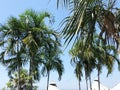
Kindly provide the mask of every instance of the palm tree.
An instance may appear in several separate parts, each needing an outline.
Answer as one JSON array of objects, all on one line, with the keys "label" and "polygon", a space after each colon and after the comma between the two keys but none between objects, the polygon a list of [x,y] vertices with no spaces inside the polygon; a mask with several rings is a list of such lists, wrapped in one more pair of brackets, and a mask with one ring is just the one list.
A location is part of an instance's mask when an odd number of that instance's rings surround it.
[{"label": "palm tree", "polygon": [[[18,84],[18,90],[22,89],[21,88],[20,79],[20,70],[23,64],[23,60],[25,62],[22,58],[22,53],[26,52],[25,51],[24,47],[22,43],[23,33],[23,29],[20,29],[23,27],[21,21],[18,19],[14,17],[10,17],[8,21],[7,20],[7,24],[1,26],[0,28],[2,43],[0,44],[4,47],[1,49],[3,49],[1,54],[3,61],[4,59],[3,63],[6,64],[7,64],[9,72],[9,75],[13,72],[17,70],[18,72],[19,77],[18,81],[19,79]],[[8,58],[5,58],[6,57]]]},{"label": "palm tree", "polygon": [[96,62],[95,67],[97,68],[98,72],[98,84],[99,90],[100,90],[100,74],[102,71],[102,67],[105,66],[106,66],[108,70],[108,74],[110,74],[112,72],[113,66],[115,61],[117,61],[119,65],[119,61],[116,56],[117,56],[117,53],[115,52],[117,52],[114,46],[109,45],[105,45],[102,41],[100,43],[98,36],[95,38],[94,39],[94,44],[93,45],[95,57],[95,64]]},{"label": "palm tree", "polygon": [[[119,34],[119,24],[120,23],[116,22],[116,18],[119,18],[119,16],[116,17],[113,13],[113,11],[115,12],[119,11],[115,8],[114,9],[114,5],[116,1],[117,0],[111,0],[104,2],[101,0],[71,0],[62,0],[64,5],[70,7],[72,14],[71,14],[63,20],[63,24],[65,24],[65,26],[62,31],[63,37],[65,39],[65,43],[67,42],[68,44],[75,38],[74,44],[76,41],[77,43],[79,39],[83,37],[83,34],[86,37],[84,49],[85,49],[90,45],[90,48],[94,48],[93,44],[92,46],[94,39],[94,33],[96,33],[100,32],[99,35],[99,39],[101,39],[104,44],[106,46],[110,44],[111,45],[115,44],[114,45],[118,50],[118,46],[120,42]],[[98,76],[99,76],[103,62],[102,59],[100,62],[100,59],[104,58],[105,62],[107,62],[106,61],[105,57],[102,56],[98,57],[94,52],[95,58],[93,59],[96,59],[97,57],[98,60],[94,60],[95,62],[97,61],[98,67]],[[116,24],[118,25],[118,28],[115,27],[115,23]],[[57,0],[59,5],[60,0]],[[106,51],[107,48],[104,48],[104,51]],[[92,51],[95,52],[95,49]],[[86,52],[84,50],[82,51]],[[105,2],[105,6],[104,4]],[[85,33],[86,32],[88,33]],[[86,68],[87,70],[87,67]],[[86,78],[87,80],[87,77]]]},{"label": "palm tree", "polygon": [[75,74],[78,80],[78,84],[79,88],[78,90],[81,90],[81,84],[80,86],[81,78],[83,75],[82,71],[83,69],[82,65],[79,61],[78,63],[74,63],[76,64],[75,67]]},{"label": "palm tree", "polygon": [[49,81],[50,77],[50,71],[54,70],[58,72],[59,77],[59,81],[60,80],[64,70],[64,67],[62,61],[59,56],[60,56],[61,52],[60,48],[59,50],[60,44],[58,39],[58,35],[57,37],[55,33],[55,38],[57,38],[53,41],[50,40],[49,42],[46,42],[50,44],[46,45],[45,52],[46,53],[45,56],[45,60],[43,62],[43,66],[41,70],[41,72],[44,74],[42,75],[46,74],[47,76],[47,90],[48,90]]},{"label": "palm tree", "polygon": [[[92,73],[93,69],[97,68],[98,72],[98,82],[99,90],[100,90],[100,74],[102,70],[102,67],[105,66],[106,66],[108,70],[108,74],[110,74],[112,71],[113,66],[115,61],[117,60],[117,62],[119,62],[117,58],[116,57],[116,50],[114,46],[110,46],[110,45],[105,46],[105,45],[102,41],[102,39],[100,42],[99,37],[98,35],[94,35],[93,41],[92,44],[89,44],[89,43],[85,45],[86,41],[85,43],[85,39],[81,40],[83,39],[79,39],[72,49],[70,50],[70,54],[71,54],[73,58],[71,59],[75,62],[80,62],[80,63],[84,69],[85,71],[86,85],[89,86],[87,85],[88,83],[87,84],[88,77],[90,82],[91,71]],[[92,90],[91,83],[90,86],[91,90]],[[113,52],[113,54],[110,53]],[[80,64],[79,67],[81,67]],[[87,37],[82,37],[85,38]],[[88,90],[88,86],[87,89]]]},{"label": "palm tree", "polygon": [[79,90],[81,90],[81,84],[80,86],[81,76],[83,76],[82,73],[82,65],[78,65],[80,64],[79,62],[76,66],[75,71],[76,77],[78,78]]},{"label": "palm tree", "polygon": [[[63,21],[63,23],[65,26],[62,31],[63,38],[66,40],[64,41],[69,43],[67,44],[69,44],[71,40],[75,38],[75,42],[77,42],[77,39],[82,37],[80,36],[83,35],[84,35],[84,29],[83,29],[86,24],[88,29],[85,30],[89,33],[86,33],[87,38],[88,38],[86,42],[92,43],[91,42],[93,39],[93,34],[95,31],[96,33],[100,32],[99,34],[100,38],[103,38],[103,40],[106,45],[109,44],[114,44],[109,42],[114,42],[116,46],[117,47],[118,47],[119,41],[119,31],[115,26],[115,22],[117,25],[115,14],[114,16],[113,12],[117,12],[119,10],[114,7],[115,5],[116,0],[106,0],[108,1],[100,0],[61,0],[57,0],[57,4],[58,6],[61,1],[61,3],[69,8],[70,8],[71,13],[70,16],[66,17]],[[96,28],[96,31],[95,30]]]},{"label": "palm tree", "polygon": [[24,20],[24,18],[26,18],[27,16],[28,22],[26,26],[26,35],[24,39],[22,40],[25,45],[26,46],[29,57],[30,63],[29,75],[32,76],[31,80],[30,81],[30,90],[32,90],[32,80],[35,79],[39,79],[39,75],[38,78],[35,73],[33,78],[33,74],[34,72],[38,72],[36,73],[39,74],[38,71],[39,73],[38,69],[40,65],[43,61],[41,61],[45,58],[43,58],[46,54],[45,50],[48,49],[48,50],[51,49],[46,47],[49,46],[51,44],[53,44],[54,45],[56,37],[55,38],[51,38],[55,36],[55,32],[54,34],[53,31],[45,25],[44,19],[46,18],[50,18],[50,14],[47,12],[38,13],[32,10],[27,10],[26,12],[21,15],[21,19]]},{"label": "palm tree", "polygon": [[[29,83],[28,82],[30,78],[27,70],[25,69],[21,69],[20,73],[21,81],[20,80],[21,84],[21,89],[27,89],[28,90],[29,88]],[[13,89],[15,90],[15,89],[18,85],[18,76],[19,76],[17,72],[14,72],[11,76],[9,81],[7,83],[7,87],[11,89],[11,88],[15,88]]]},{"label": "palm tree", "polygon": [[[88,47],[85,46],[85,39],[80,39],[70,51],[70,55],[71,54],[73,58],[72,57],[73,62],[75,62],[77,67],[78,64],[80,69],[81,67],[84,68],[85,73],[86,85],[87,90],[88,90],[88,76],[90,81],[90,79],[91,73],[94,68],[95,67],[93,67],[95,63],[94,62],[94,56],[92,48]],[[78,74],[82,74],[80,72],[80,70]],[[91,85],[91,81],[90,84],[91,89],[92,89]]]},{"label": "palm tree", "polygon": [[[47,78],[47,90],[48,90],[49,81],[50,77],[50,71],[55,70],[57,71],[59,76],[59,80],[60,80],[64,69],[63,70],[63,66],[62,61],[57,58],[55,59],[57,60],[50,60],[45,63],[44,64],[44,65],[41,72],[45,73],[45,69],[46,70]],[[43,70],[44,70],[44,71],[43,72]]]},{"label": "palm tree", "polygon": [[78,55],[77,47],[77,45],[75,49],[75,47],[70,50],[69,52],[72,57],[71,62],[71,64],[75,66],[75,68],[74,72],[78,80],[78,86],[79,86],[78,90],[81,90],[81,84],[80,86],[81,78],[83,75],[82,71],[83,67],[82,63],[79,63],[81,62],[76,59],[80,59],[76,56]]}]

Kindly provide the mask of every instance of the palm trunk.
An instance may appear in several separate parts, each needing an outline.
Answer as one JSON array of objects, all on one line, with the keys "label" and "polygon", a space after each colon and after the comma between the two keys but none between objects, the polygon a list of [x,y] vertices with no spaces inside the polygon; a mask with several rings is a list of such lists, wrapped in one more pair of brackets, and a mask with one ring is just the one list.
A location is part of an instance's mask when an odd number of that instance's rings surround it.
[{"label": "palm trunk", "polygon": [[19,45],[17,43],[17,54],[18,66],[18,90],[21,90],[21,84],[20,81],[21,83],[20,72],[20,61],[18,51],[19,53]]},{"label": "palm trunk", "polygon": [[30,59],[30,66],[29,73],[29,77],[31,77],[29,81],[30,85],[29,90],[33,90],[33,85],[32,78],[32,74],[33,64],[32,66],[33,62],[32,64],[32,59]]},{"label": "palm trunk", "polygon": [[79,86],[79,90],[81,90],[80,79],[80,75],[79,78],[78,82]]},{"label": "palm trunk", "polygon": [[88,80],[86,76],[86,90],[88,90]]},{"label": "palm trunk", "polygon": [[86,90],[88,90],[88,81],[86,73],[86,72],[85,70],[85,74],[86,84]]},{"label": "palm trunk", "polygon": [[100,90],[100,70],[98,68],[98,90]]},{"label": "palm trunk", "polygon": [[[20,80],[21,82],[20,73],[20,65],[18,65],[18,90],[21,90],[21,85]],[[19,64],[20,64],[19,58],[18,60]]]},{"label": "palm trunk", "polygon": [[89,80],[90,86],[90,90],[92,90],[92,84],[91,79],[91,75],[90,73]]},{"label": "palm trunk", "polygon": [[48,76],[47,79],[47,90],[48,90],[49,82],[50,73],[51,72],[47,71]]}]

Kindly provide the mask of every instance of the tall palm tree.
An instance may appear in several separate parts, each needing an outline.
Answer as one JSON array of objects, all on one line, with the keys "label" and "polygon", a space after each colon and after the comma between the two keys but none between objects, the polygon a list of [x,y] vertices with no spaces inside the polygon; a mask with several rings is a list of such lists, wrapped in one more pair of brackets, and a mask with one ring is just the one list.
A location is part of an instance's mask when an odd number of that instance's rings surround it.
[{"label": "tall palm tree", "polygon": [[50,41],[46,42],[50,44],[46,45],[45,52],[46,53],[45,56],[45,60],[43,62],[43,66],[41,70],[41,72],[44,74],[42,75],[46,74],[47,76],[47,90],[48,90],[49,81],[50,77],[50,71],[54,70],[58,72],[59,77],[59,81],[60,80],[64,70],[64,67],[61,59],[60,58],[61,50],[59,49],[60,45],[58,38],[58,35],[57,37],[55,33],[55,38],[57,38],[53,41],[49,40],[51,41],[49,42]]},{"label": "tall palm tree", "polygon": [[57,60],[49,60],[45,63],[44,64],[44,65],[41,72],[43,72],[44,75],[46,70],[47,78],[47,90],[48,90],[49,81],[50,77],[50,71],[54,70],[58,72],[59,78],[60,81],[64,68],[63,67],[62,61],[57,58],[55,59]]},{"label": "tall palm tree", "polygon": [[[90,75],[93,69],[93,67],[95,63],[93,63],[94,59],[93,51],[92,48],[88,47],[86,48],[85,44],[85,40],[83,39],[84,40],[80,39],[70,51],[70,55],[71,54],[73,58],[72,59],[76,64],[76,66],[79,65],[80,65],[79,68],[82,66],[82,69],[83,67],[85,72],[86,86],[87,90],[88,90],[88,76],[90,80]],[[91,89],[92,89],[92,88],[90,85]],[[81,63],[79,64],[76,63]],[[80,74],[79,72],[78,74]]]},{"label": "tall palm tree", "polygon": [[[5,60],[2,62],[8,66],[9,74],[10,75],[13,71],[17,70],[18,72],[19,77],[18,81],[19,79],[18,84],[19,82],[18,86],[18,90],[22,89],[21,88],[20,79],[20,70],[23,64],[23,60],[25,62],[22,58],[22,53],[26,52],[25,51],[24,47],[22,43],[22,39],[24,35],[23,34],[23,29],[20,29],[23,27],[21,21],[18,19],[14,17],[10,17],[8,21],[7,20],[7,24],[1,26],[0,29],[2,42],[1,45],[3,46],[2,50],[3,48],[2,54],[1,52],[2,58]],[[6,57],[8,58],[5,58]]]},{"label": "tall palm tree", "polygon": [[81,63],[77,63],[75,70],[76,77],[78,78],[79,90],[81,90],[81,84],[80,86],[81,76],[83,76],[82,71],[82,65],[79,64]]},{"label": "tall palm tree", "polygon": [[81,63],[79,62],[75,63],[74,61],[75,65],[75,71],[74,72],[78,80],[78,86],[79,86],[78,90],[81,90],[81,86],[80,83],[82,78],[81,77],[83,76],[82,69],[83,71],[83,67]]},{"label": "tall palm tree", "polygon": [[[116,0],[109,0],[104,2],[104,0],[62,0],[63,4],[69,8],[69,6],[72,13],[73,14],[71,14],[63,20],[63,24],[65,24],[65,26],[62,31],[63,37],[65,40],[66,43],[67,41],[69,45],[70,41],[75,37],[75,41],[73,42],[78,42],[78,38],[79,39],[83,37],[83,35],[85,35],[87,39],[86,40],[85,47],[88,47],[88,45],[93,46],[90,48],[94,48],[94,46],[92,45],[94,38],[94,33],[99,33],[99,39],[103,39],[102,40],[107,47],[108,44],[116,46],[117,50],[120,43],[119,33],[119,23],[115,21],[118,20],[115,18],[119,18],[118,16],[116,17],[113,12],[113,11],[116,12],[119,10],[115,8],[114,7]],[[104,56],[97,57],[96,53],[95,55],[94,53],[98,66],[98,76],[99,76],[103,62],[102,60],[100,61],[103,57]],[[60,0],[56,0],[59,2],[56,4],[59,4]],[[106,51],[107,48],[104,48],[104,51]],[[116,28],[115,24],[117,24],[118,25]],[[106,62],[105,56],[104,58],[105,62]],[[104,54],[107,55],[107,54],[108,53]],[[83,33],[86,32],[88,33]]]},{"label": "tall palm tree", "polygon": [[98,36],[95,38],[94,39],[94,44],[93,45],[95,57],[95,63],[96,63],[95,67],[97,68],[98,72],[98,84],[99,90],[100,90],[100,75],[102,71],[102,67],[105,66],[106,66],[108,70],[108,74],[110,74],[112,72],[113,66],[115,61],[117,61],[119,65],[119,62],[116,56],[117,56],[117,53],[115,52],[117,52],[114,46],[109,45],[105,45],[102,41],[100,43]]},{"label": "tall palm tree", "polygon": [[[80,62],[85,71],[86,83],[87,85],[87,81],[88,77],[90,80],[91,73],[93,70],[93,69],[97,68],[98,72],[98,82],[99,90],[100,90],[100,74],[102,70],[102,67],[105,66],[106,66],[108,70],[108,74],[110,74],[112,71],[113,66],[115,61],[117,60],[117,62],[119,62],[117,58],[116,57],[116,50],[114,46],[110,46],[110,45],[105,46],[105,44],[101,41],[103,40],[99,41],[99,39],[98,35],[94,35],[93,41],[92,44],[84,44],[87,43],[83,40],[85,39],[81,40],[80,38],[71,50],[70,52],[71,52],[70,54],[72,55],[74,62]],[[110,53],[113,52],[113,54]],[[85,38],[87,37],[82,37]],[[92,86],[91,89],[92,90]],[[89,46],[86,46],[87,45]],[[87,88],[88,90],[88,87]]]},{"label": "tall palm tree", "polygon": [[[54,41],[56,38],[53,39],[52,37],[54,37],[55,33],[53,33],[53,31],[49,28],[47,26],[44,21],[45,18],[50,18],[50,14],[47,12],[45,12],[39,13],[32,10],[27,10],[26,12],[21,15],[21,19],[24,20],[24,18],[27,18],[27,22],[28,20],[26,27],[26,35],[24,39],[22,40],[26,47],[30,58],[29,57],[30,63],[29,61],[30,66],[28,67],[30,67],[29,72],[30,76],[32,76],[32,78],[30,80],[30,90],[32,90],[32,80],[34,79],[38,79],[40,78],[36,76],[36,75],[35,73],[33,78],[33,73],[36,72],[38,73],[36,74],[40,74],[38,72],[39,69],[38,69],[44,58],[42,57],[46,55],[46,53],[44,49],[49,49],[47,50],[51,49],[46,47],[50,45],[48,44],[53,44],[54,46],[55,41]],[[37,57],[35,56],[38,55]]]}]

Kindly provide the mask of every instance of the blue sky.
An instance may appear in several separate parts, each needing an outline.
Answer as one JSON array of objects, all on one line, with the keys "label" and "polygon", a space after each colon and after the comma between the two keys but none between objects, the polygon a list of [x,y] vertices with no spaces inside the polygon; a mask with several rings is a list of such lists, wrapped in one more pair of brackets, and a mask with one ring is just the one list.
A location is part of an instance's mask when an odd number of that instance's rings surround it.
[{"label": "blue sky", "polygon": [[[55,22],[52,27],[53,29],[57,30],[59,26],[60,21],[67,16],[68,12],[65,8],[61,8],[57,9],[56,2],[58,0],[43,0],[45,1],[39,0],[1,0],[0,3],[0,13],[1,11],[0,18],[0,23],[4,24],[9,17],[12,16],[18,17],[18,15],[22,13],[27,9],[33,9],[37,11],[48,11],[53,15],[55,16]],[[69,46],[65,51],[64,49],[64,45],[62,48],[64,51],[63,56],[62,54],[61,58],[63,61],[65,69],[65,71],[64,73],[61,81],[58,81],[58,77],[56,72],[52,72],[50,77],[50,81],[55,81],[61,89],[66,89],[71,90],[69,89],[77,90],[78,84],[77,86],[77,81],[74,74],[73,68],[70,64],[70,54],[69,56],[68,51],[70,48]],[[106,69],[104,67],[101,76],[101,82],[105,85],[109,87],[113,87],[114,86],[118,83],[120,82],[119,75],[120,77],[120,71],[119,73],[117,69],[117,65],[116,63],[114,67],[114,71],[111,75],[110,74],[108,78],[106,77],[107,73]],[[5,86],[5,84],[8,80],[9,79],[7,75],[7,71],[5,67],[3,67],[0,63],[0,73],[1,71],[0,78],[0,89]],[[40,88],[45,90],[46,86],[46,78],[44,78],[42,77],[40,81],[36,84],[39,85]],[[96,79],[97,77],[97,71],[94,71],[92,75],[92,80]],[[82,90],[84,89],[85,85],[85,80],[83,79],[81,84]],[[63,39],[62,42],[63,44]]]}]

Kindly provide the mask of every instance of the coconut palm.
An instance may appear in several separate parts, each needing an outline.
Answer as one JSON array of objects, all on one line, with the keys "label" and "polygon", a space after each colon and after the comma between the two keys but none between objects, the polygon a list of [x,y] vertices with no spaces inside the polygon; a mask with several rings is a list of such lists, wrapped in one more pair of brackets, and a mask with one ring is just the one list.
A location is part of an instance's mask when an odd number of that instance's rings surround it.
[{"label": "coconut palm", "polygon": [[[23,60],[22,55],[25,51],[24,47],[22,43],[22,39],[24,35],[23,34],[23,29],[20,29],[23,27],[22,24],[19,19],[18,19],[14,17],[10,17],[7,22],[7,24],[5,24],[0,27],[1,37],[2,40],[0,41],[2,42],[1,45],[2,47],[3,45],[1,56],[3,57],[1,57],[4,61],[2,62],[8,66],[9,67],[7,67],[9,71],[9,76],[12,72],[17,71],[18,71],[19,78],[18,81],[19,79],[18,84],[19,82],[18,86],[18,90],[20,90],[21,87],[20,82],[20,69],[22,66],[23,64],[24,66],[23,61],[25,64],[25,60]],[[5,58],[6,57],[8,58]]]}]

